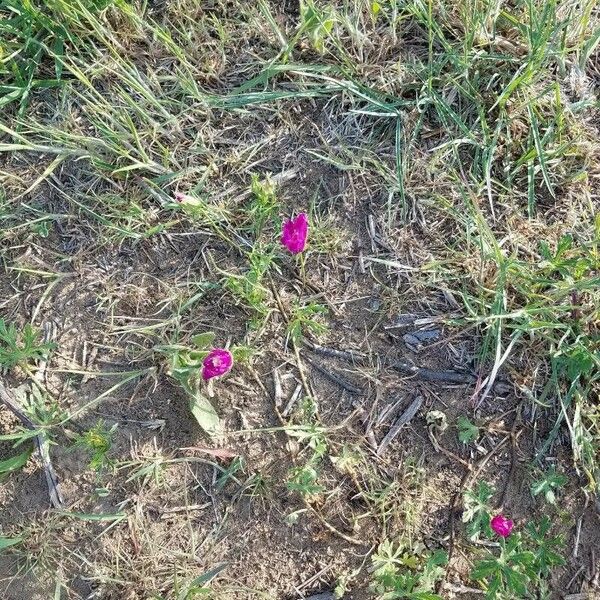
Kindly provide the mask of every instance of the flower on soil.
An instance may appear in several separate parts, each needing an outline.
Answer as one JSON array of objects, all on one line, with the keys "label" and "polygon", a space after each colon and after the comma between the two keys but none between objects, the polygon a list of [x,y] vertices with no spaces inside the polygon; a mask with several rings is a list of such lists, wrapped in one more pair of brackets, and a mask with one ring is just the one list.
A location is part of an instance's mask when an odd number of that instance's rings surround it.
[{"label": "flower on soil", "polygon": [[202,370],[201,374],[204,381],[223,375],[231,370],[233,363],[233,355],[227,350],[218,348],[214,348],[204,359],[202,365]]},{"label": "flower on soil", "polygon": [[513,521],[500,514],[492,518],[490,524],[493,531],[498,535],[504,538],[508,537],[513,529],[514,523]]},{"label": "flower on soil", "polygon": [[305,249],[308,232],[308,219],[306,213],[300,213],[298,216],[283,223],[281,239],[281,243],[293,254],[297,254],[301,252]]}]

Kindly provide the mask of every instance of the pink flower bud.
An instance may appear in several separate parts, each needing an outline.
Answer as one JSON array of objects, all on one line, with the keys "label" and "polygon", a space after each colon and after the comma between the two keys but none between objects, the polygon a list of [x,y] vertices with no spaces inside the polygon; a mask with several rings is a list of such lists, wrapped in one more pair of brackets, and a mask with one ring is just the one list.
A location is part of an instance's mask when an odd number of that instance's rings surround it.
[{"label": "pink flower bud", "polygon": [[510,535],[514,525],[513,521],[500,514],[492,518],[490,524],[493,531],[498,535],[504,538],[506,538]]},{"label": "pink flower bud", "polygon": [[293,254],[297,254],[301,252],[305,249],[308,232],[308,219],[306,213],[301,213],[293,219],[288,220],[283,223],[281,239],[281,243]]},{"label": "pink flower bud", "polygon": [[208,380],[212,378],[220,376],[230,371],[233,364],[233,356],[228,350],[216,348],[209,352],[209,354],[203,359],[201,375],[204,381]]}]

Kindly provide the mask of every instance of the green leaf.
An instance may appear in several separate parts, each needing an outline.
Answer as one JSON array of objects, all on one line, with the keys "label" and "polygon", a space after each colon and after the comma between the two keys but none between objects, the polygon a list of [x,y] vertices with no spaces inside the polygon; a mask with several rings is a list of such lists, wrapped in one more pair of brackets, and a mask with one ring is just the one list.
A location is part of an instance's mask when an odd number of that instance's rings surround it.
[{"label": "green leaf", "polygon": [[124,519],[127,515],[124,513],[106,513],[96,514],[73,512],[64,511],[60,513],[60,514],[66,517],[70,517],[85,521],[95,522],[114,521],[118,521]]},{"label": "green leaf", "polygon": [[213,568],[192,580],[178,596],[178,600],[190,600],[200,594],[206,594],[211,591],[204,585],[208,584],[224,570],[228,565],[228,563],[223,563]]},{"label": "green leaf", "polygon": [[39,432],[38,430],[21,430],[14,433],[0,435],[0,441],[9,441],[16,440],[15,446],[20,444],[29,439],[33,438],[37,436]]},{"label": "green leaf", "polygon": [[462,519],[463,522],[468,524],[467,529],[468,536],[472,540],[477,539],[481,533],[487,536],[491,535],[490,520],[491,516],[489,502],[494,493],[494,489],[485,482],[481,480],[475,490],[469,490],[465,492],[464,499],[464,509]]},{"label": "green leaf", "polygon": [[200,334],[198,334],[192,337],[192,343],[200,349],[203,350],[209,346],[213,343],[216,336],[214,332],[207,332]]},{"label": "green leaf", "polygon": [[543,477],[539,480],[534,481],[531,487],[531,492],[533,497],[543,494],[546,501],[551,504],[555,504],[556,500],[556,495],[555,491],[563,487],[567,483],[568,479],[565,475],[556,472],[555,467],[551,467],[547,472],[543,473]]},{"label": "green leaf", "polygon": [[463,416],[460,416],[457,421],[458,431],[458,437],[461,442],[466,444],[471,442],[475,440],[479,437],[479,428],[467,418]]},{"label": "green leaf", "polygon": [[20,537],[12,538],[0,537],[0,551],[3,550],[8,547],[16,545],[22,542],[22,538]]},{"label": "green leaf", "polygon": [[26,464],[30,457],[33,451],[33,447],[31,447],[26,450],[20,454],[12,457],[6,460],[0,461],[0,474],[6,474],[17,470],[21,468]]},{"label": "green leaf", "polygon": [[482,580],[493,575],[498,572],[500,568],[495,557],[491,558],[492,559],[481,560],[476,563],[474,568],[471,573],[471,578],[475,580]]},{"label": "green leaf", "polygon": [[502,571],[506,581],[508,587],[512,592],[516,592],[521,598],[526,593],[527,589],[527,583],[528,579],[526,575],[515,570],[509,567],[504,567],[503,571]]},{"label": "green leaf", "polygon": [[227,567],[229,563],[224,563],[213,568],[194,579],[191,583],[191,585],[196,586],[200,586],[209,583]]},{"label": "green leaf", "polygon": [[217,435],[223,432],[219,417],[215,409],[211,403],[206,397],[199,393],[195,393],[190,399],[189,405],[192,413],[203,430],[210,435]]}]

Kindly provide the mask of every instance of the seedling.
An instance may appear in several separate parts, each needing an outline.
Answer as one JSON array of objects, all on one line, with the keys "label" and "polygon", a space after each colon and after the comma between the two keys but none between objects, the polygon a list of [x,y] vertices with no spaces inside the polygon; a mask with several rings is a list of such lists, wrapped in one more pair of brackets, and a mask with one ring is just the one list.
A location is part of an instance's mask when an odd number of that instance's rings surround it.
[{"label": "seedling", "polygon": [[2,319],[0,319],[0,366],[11,369],[17,366],[27,369],[29,369],[35,361],[47,358],[51,350],[55,348],[55,344],[48,342],[41,342],[39,332],[34,329],[30,324],[26,324],[19,332],[14,324],[8,324]]},{"label": "seedling", "polygon": [[117,426],[116,424],[109,428],[100,420],[92,428],[77,436],[74,443],[74,447],[82,448],[89,452],[91,456],[89,465],[92,470],[99,471],[109,467],[113,464],[108,455],[111,448]]},{"label": "seedling", "polygon": [[393,598],[411,600],[442,600],[442,597],[434,593],[435,585],[444,575],[448,557],[444,551],[438,550],[432,553],[428,551],[421,545],[417,545],[411,548],[408,544],[401,542],[396,545],[392,542],[387,540],[381,543],[377,551],[372,557],[373,569],[373,587],[380,600],[385,600]]},{"label": "seedling", "polygon": [[312,464],[308,464],[294,468],[288,476],[287,486],[289,490],[296,491],[309,500],[317,496],[325,490],[323,486],[317,483],[319,476],[317,469]]},{"label": "seedling", "polygon": [[248,218],[250,222],[255,239],[258,239],[265,225],[273,219],[277,213],[280,205],[275,194],[275,185],[269,178],[261,179],[257,174],[253,174],[251,185],[252,199],[248,211]]},{"label": "seedling", "polygon": [[264,278],[271,266],[273,259],[273,255],[271,250],[255,246],[249,254],[250,269],[243,275],[228,274],[225,279],[224,286],[232,295],[236,302],[250,311],[254,318],[252,322],[253,327],[258,327],[269,313],[270,309],[267,303],[268,291],[263,282]]},{"label": "seedling", "polygon": [[531,488],[531,492],[533,497],[540,495],[550,504],[556,504],[556,492],[560,490],[567,483],[568,479],[565,475],[556,472],[556,468],[553,466],[543,473],[541,478],[533,482]]},{"label": "seedling", "polygon": [[317,7],[312,0],[303,0],[301,7],[302,29],[306,33],[315,49],[320,53],[324,53],[325,49],[325,43],[333,28],[335,22],[331,11]]},{"label": "seedling", "polygon": [[293,308],[288,325],[288,337],[295,345],[299,344],[305,335],[313,335],[317,336],[326,332],[328,327],[318,318],[327,313],[327,308],[320,304],[312,302],[305,305],[297,305]]},{"label": "seedling", "polygon": [[477,486],[475,490],[469,490],[464,493],[464,510],[462,518],[463,523],[467,523],[467,532],[469,539],[473,540],[478,539],[480,536],[489,537],[493,534],[490,527],[491,513],[489,502],[494,494],[494,489],[482,480]]},{"label": "seedling", "polygon": [[459,441],[465,444],[471,443],[476,440],[479,436],[479,428],[467,418],[463,416],[460,416],[457,421],[458,435]]}]

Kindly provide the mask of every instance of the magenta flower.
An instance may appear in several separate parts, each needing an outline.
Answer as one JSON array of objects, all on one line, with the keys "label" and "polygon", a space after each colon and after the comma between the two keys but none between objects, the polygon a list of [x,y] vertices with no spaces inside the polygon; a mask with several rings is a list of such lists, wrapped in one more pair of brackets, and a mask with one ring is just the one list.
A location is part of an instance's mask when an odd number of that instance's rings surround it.
[{"label": "magenta flower", "polygon": [[281,242],[292,254],[297,254],[301,252],[305,249],[308,232],[308,219],[306,213],[300,213],[297,217],[283,222]]},{"label": "magenta flower", "polygon": [[513,521],[500,514],[492,518],[490,524],[493,531],[498,535],[504,538],[506,538],[510,535],[514,525]]},{"label": "magenta flower", "polygon": [[183,202],[185,200],[186,196],[184,193],[177,191],[174,195],[175,200],[179,203]]},{"label": "magenta flower", "polygon": [[201,374],[204,381],[223,375],[231,370],[233,363],[233,355],[227,350],[218,348],[214,348],[204,359],[202,365],[202,370]]}]

